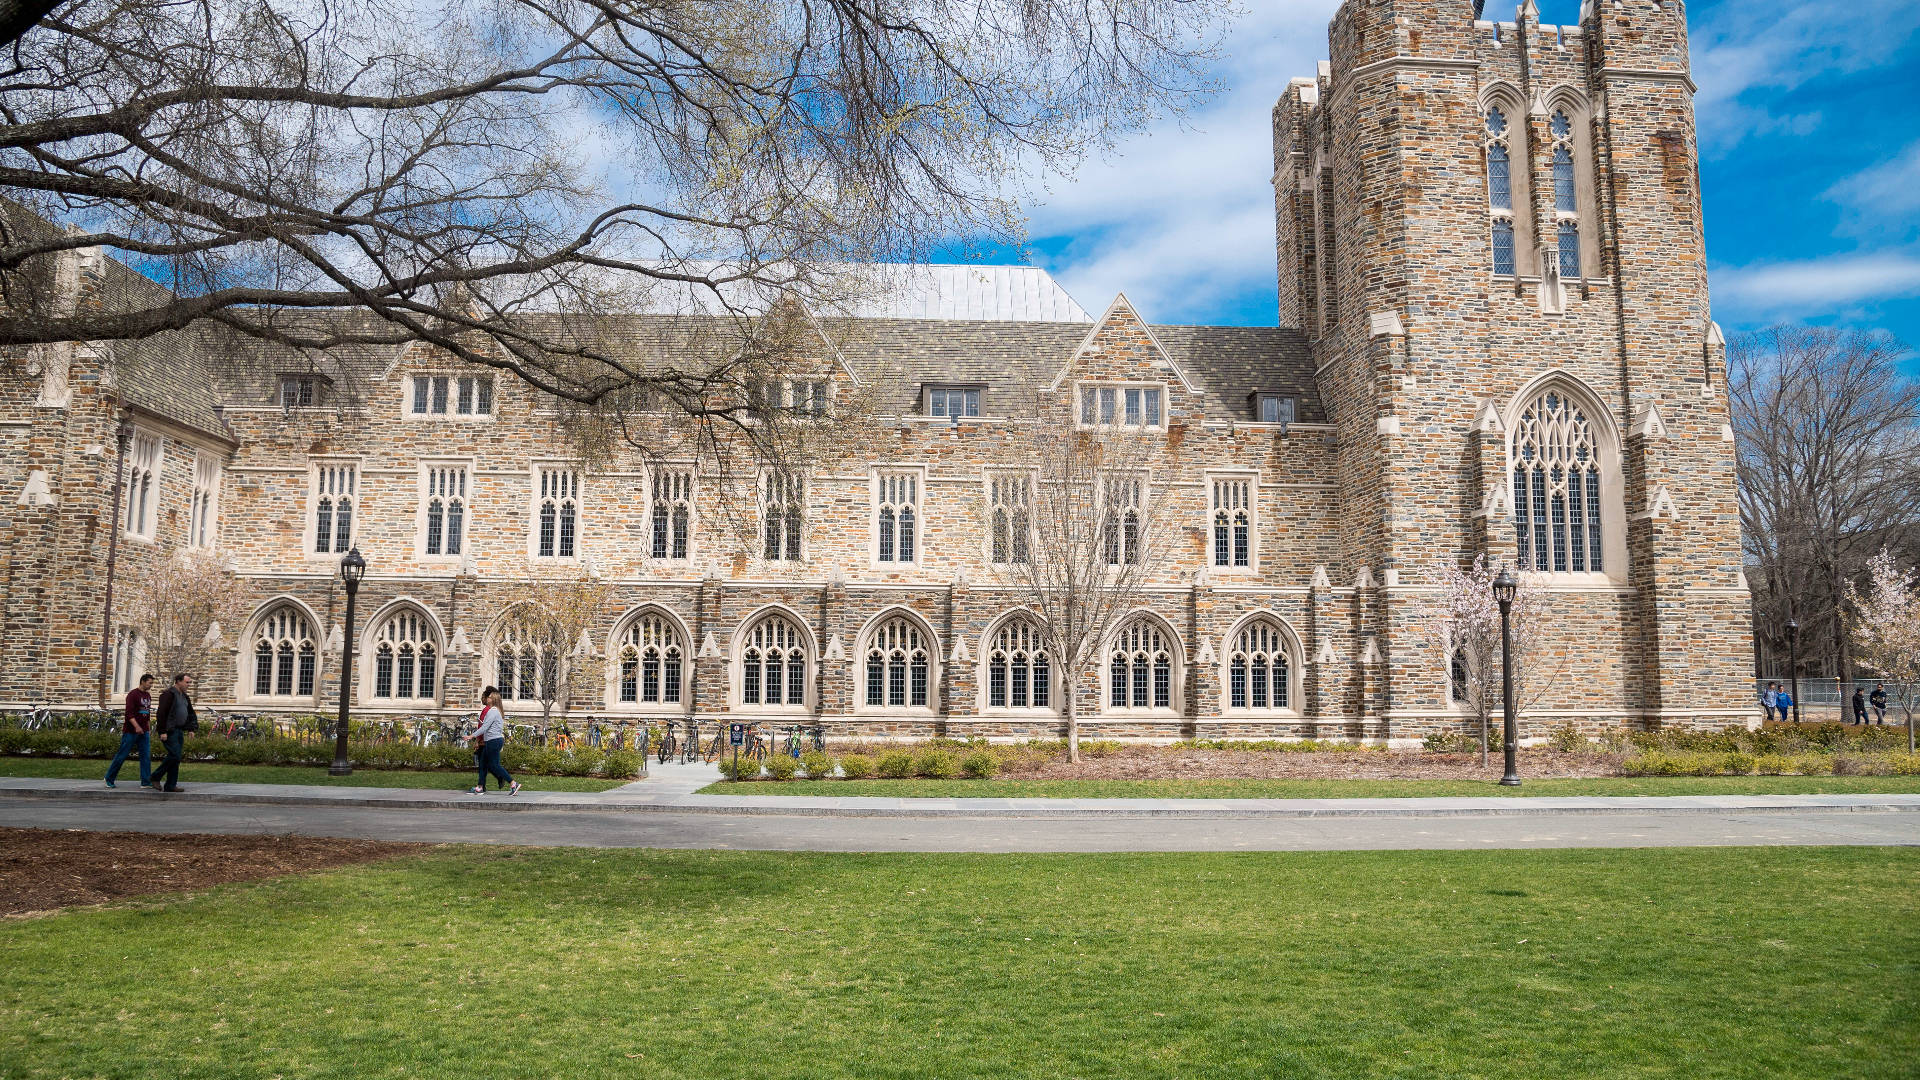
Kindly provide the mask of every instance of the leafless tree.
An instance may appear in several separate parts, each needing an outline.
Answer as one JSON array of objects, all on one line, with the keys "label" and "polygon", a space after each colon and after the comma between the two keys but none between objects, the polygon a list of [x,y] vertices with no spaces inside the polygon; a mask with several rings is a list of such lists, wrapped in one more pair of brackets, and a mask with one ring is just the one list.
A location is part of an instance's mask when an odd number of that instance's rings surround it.
[{"label": "leafless tree", "polygon": [[990,566],[999,582],[1013,590],[1031,611],[1058,674],[1070,761],[1079,762],[1079,691],[1090,672],[1098,677],[1101,653],[1128,613],[1146,602],[1149,582],[1168,567],[1173,533],[1164,485],[1155,482],[1154,467],[1163,436],[1119,430],[1077,429],[1066,405],[1045,395],[1036,393],[1037,408],[1023,422],[1025,434],[1015,437],[1016,458],[1029,467],[1006,478],[1020,487],[1004,525],[998,516],[989,521]]},{"label": "leafless tree", "polygon": [[[532,578],[516,589],[497,637],[512,642],[520,662],[515,677],[521,681],[533,676],[532,695],[541,707],[541,732],[547,731],[556,712],[565,713],[573,697],[578,678],[590,677],[592,648],[585,634],[603,606],[610,589],[586,573],[576,575]],[[505,671],[500,673],[502,686],[506,685]]]},{"label": "leafless tree", "polygon": [[1899,371],[1907,348],[1884,334],[1826,328],[1778,327],[1737,340],[1729,352],[1729,385],[1736,438],[1740,506],[1749,578],[1755,592],[1756,635],[1774,656],[1786,651],[1779,630],[1790,618],[1801,625],[1801,638],[1844,681],[1852,676],[1852,651],[1843,616],[1848,583],[1862,576],[1869,558],[1888,542],[1910,544],[1920,517],[1920,383]]},{"label": "leafless tree", "polygon": [[[0,180],[16,203],[0,227],[1,346],[136,339],[206,325],[300,349],[424,341],[466,361],[507,370],[560,400],[613,415],[666,404],[695,417],[739,420],[755,412],[749,384],[792,357],[793,320],[765,317],[783,299],[827,312],[877,286],[851,267],[876,260],[913,261],[954,242],[1019,242],[1016,183],[1034,163],[1058,171],[1209,89],[1201,77],[1229,0],[669,0],[641,5],[594,0],[70,0],[20,37],[0,64]],[[103,246],[166,288],[125,287],[108,303],[61,309],[41,287],[49,260]],[[604,317],[642,309],[696,313],[699,339],[641,360]]]},{"label": "leafless tree", "polygon": [[[1447,566],[1440,571],[1441,609],[1433,640],[1449,672],[1448,697],[1473,709],[1479,725],[1481,765],[1487,765],[1491,713],[1502,706],[1503,684],[1501,615],[1492,588],[1501,568],[1490,567],[1481,555],[1467,571]],[[1516,711],[1523,710],[1536,702],[1558,676],[1559,666],[1539,646],[1537,635],[1547,597],[1530,574],[1520,573],[1509,613],[1510,661],[1513,665]]]},{"label": "leafless tree", "polygon": [[181,551],[157,562],[133,595],[127,618],[145,637],[148,664],[163,672],[166,679],[184,671],[204,680],[221,646],[223,632],[237,632],[244,615],[241,591],[236,588],[232,573],[218,557],[204,551]]},{"label": "leafless tree", "polygon": [[1856,650],[1863,665],[1894,682],[1892,697],[1904,708],[1910,754],[1915,752],[1915,705],[1920,693],[1920,587],[1913,569],[1900,565],[1890,550],[1884,548],[1868,562],[1867,589],[1861,590],[1848,582],[1849,624]]}]

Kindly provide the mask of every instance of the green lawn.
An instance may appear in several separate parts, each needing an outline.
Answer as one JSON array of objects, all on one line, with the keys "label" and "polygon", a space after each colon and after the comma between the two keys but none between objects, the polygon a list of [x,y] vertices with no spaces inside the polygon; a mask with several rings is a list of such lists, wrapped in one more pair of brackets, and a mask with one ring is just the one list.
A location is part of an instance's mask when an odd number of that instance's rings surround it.
[{"label": "green lawn", "polygon": [[1357,798],[1472,796],[1504,797],[1602,795],[1606,796],[1852,793],[1920,793],[1920,776],[1872,777],[1797,776],[1748,776],[1744,777],[1625,777],[1527,780],[1518,788],[1503,787],[1492,781],[1416,780],[1302,780],[1276,779],[1111,780],[865,780],[717,782],[700,790],[704,794],[986,798]]},{"label": "green lawn", "polygon": [[0,1077],[566,1077],[923,1078],[1620,1077],[1913,1077],[1920,1043],[1920,850],[1819,848],[1158,855],[869,855],[449,848],[386,863],[0,924]]},{"label": "green lawn", "polygon": [[[250,766],[187,762],[181,765],[180,783],[183,788],[199,783],[322,784],[339,786],[461,790],[474,784],[475,771],[376,770],[358,769],[348,777],[330,777],[324,768],[289,766]],[[0,757],[0,777],[38,777],[103,779],[108,761],[91,759]],[[607,790],[629,782],[586,778],[523,775],[517,777],[528,790],[594,792]],[[130,759],[116,780],[121,788],[139,788],[138,759]]]}]

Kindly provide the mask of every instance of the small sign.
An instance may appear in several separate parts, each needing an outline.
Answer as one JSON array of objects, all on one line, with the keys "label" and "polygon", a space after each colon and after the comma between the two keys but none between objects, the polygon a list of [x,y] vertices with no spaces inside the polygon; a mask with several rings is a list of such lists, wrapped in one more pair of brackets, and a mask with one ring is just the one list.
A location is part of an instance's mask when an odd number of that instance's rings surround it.
[{"label": "small sign", "polygon": [[730,744],[735,747],[744,746],[746,725],[742,723],[732,723],[729,728]]}]

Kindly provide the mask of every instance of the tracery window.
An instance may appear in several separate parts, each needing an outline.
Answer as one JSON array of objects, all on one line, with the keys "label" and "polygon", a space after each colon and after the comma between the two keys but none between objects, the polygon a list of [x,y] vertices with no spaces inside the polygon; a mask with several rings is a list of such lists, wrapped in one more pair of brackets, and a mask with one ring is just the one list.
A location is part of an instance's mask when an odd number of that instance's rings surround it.
[{"label": "tracery window", "polygon": [[1174,655],[1171,643],[1160,624],[1145,617],[1137,617],[1124,625],[1114,638],[1109,651],[1109,684],[1108,705],[1110,709],[1167,710],[1172,708],[1172,691],[1175,675]]},{"label": "tracery window", "polygon": [[483,416],[491,415],[493,407],[494,382],[491,376],[416,375],[411,378],[413,391],[409,412],[416,416],[444,415]]},{"label": "tracery window", "polygon": [[627,704],[645,704],[680,705],[683,700],[685,646],[673,621],[659,612],[649,612],[631,621],[622,635],[617,655],[618,673],[618,701]]},{"label": "tracery window", "polygon": [[928,645],[917,623],[905,617],[896,617],[886,622],[873,633],[866,650],[865,704],[870,707],[899,707],[926,708],[929,702],[930,662]]},{"label": "tracery window", "polygon": [[1515,203],[1510,140],[1510,126],[1505,112],[1498,106],[1492,106],[1485,113],[1486,140],[1485,145],[1489,210],[1491,218],[1492,252],[1492,273],[1510,275],[1517,272],[1514,208]]},{"label": "tracery window", "polygon": [[1054,709],[1051,690],[1052,676],[1050,658],[1039,628],[1030,620],[1015,617],[1006,621],[996,631],[987,656],[987,705],[995,709]]},{"label": "tracery window", "polygon": [[913,563],[916,559],[919,513],[920,474],[916,471],[881,472],[876,479],[875,500],[876,559],[880,562]]},{"label": "tracery window", "polygon": [[130,535],[151,540],[155,535],[159,481],[163,450],[162,438],[158,435],[136,433],[131,444],[125,486],[125,510],[122,529]]},{"label": "tracery window", "polygon": [[1564,394],[1551,388],[1528,405],[1514,429],[1511,448],[1512,492],[1519,564],[1523,569],[1548,572],[1599,572],[1603,571],[1602,484],[1600,447],[1592,424],[1582,408]]},{"label": "tracery window", "polygon": [[1214,477],[1211,483],[1212,523],[1211,564],[1217,568],[1251,568],[1252,534],[1254,517],[1253,480],[1245,477]]},{"label": "tracery window", "polygon": [[808,656],[805,637],[801,630],[784,615],[770,614],[758,622],[747,632],[741,652],[741,702],[747,705],[786,706],[804,706],[807,701]]},{"label": "tracery window", "polygon": [[282,697],[311,698],[314,694],[317,664],[317,644],[311,623],[304,613],[291,605],[281,604],[258,621],[253,636],[253,673],[252,688],[254,697]]},{"label": "tracery window", "polygon": [[468,473],[465,465],[440,464],[424,468],[422,550],[426,556],[457,556],[462,553],[467,519]]},{"label": "tracery window", "polygon": [[540,701],[557,699],[562,659],[560,651],[537,612],[524,606],[514,608],[501,622],[494,633],[494,682],[503,700]]},{"label": "tracery window", "polygon": [[418,701],[429,701],[435,698],[437,683],[437,642],[430,622],[420,611],[410,608],[400,608],[385,620],[373,633],[373,698]]},{"label": "tracery window", "polygon": [[1287,642],[1279,625],[1263,617],[1248,624],[1235,635],[1228,656],[1228,705],[1235,710],[1276,710],[1291,708],[1290,671]]},{"label": "tracery window", "polygon": [[661,468],[653,472],[650,520],[650,553],[652,558],[662,560],[684,560],[688,558],[692,524],[694,479],[690,468]]},{"label": "tracery window", "polygon": [[139,676],[145,673],[143,666],[146,661],[146,641],[136,628],[123,626],[115,631],[113,648],[112,687],[114,694],[123,696],[138,685]]},{"label": "tracery window", "polygon": [[997,473],[989,476],[988,485],[990,512],[989,530],[990,540],[990,560],[997,564],[1023,564],[1028,562],[1032,530],[1032,475],[1027,473]]},{"label": "tracery window", "polygon": [[194,481],[191,496],[188,530],[188,547],[207,549],[213,547],[216,531],[218,496],[222,472],[221,464],[218,458],[205,452],[199,452],[195,456]]},{"label": "tracery window", "polygon": [[805,482],[801,475],[792,471],[770,470],[763,477],[762,496],[762,523],[764,539],[763,556],[768,561],[799,561],[802,556],[802,530],[804,524]]},{"label": "tracery window", "polygon": [[537,557],[565,559],[575,557],[580,501],[578,473],[570,469],[551,467],[537,467],[538,491],[536,500],[535,539],[535,553]]},{"label": "tracery window", "polygon": [[1449,678],[1448,699],[1450,703],[1457,705],[1465,705],[1470,703],[1470,673],[1469,658],[1464,645],[1454,649],[1449,659]]},{"label": "tracery window", "polygon": [[1108,476],[1104,481],[1101,506],[1104,556],[1108,565],[1137,565],[1142,559],[1143,528],[1142,507],[1145,482],[1142,477],[1136,475]]},{"label": "tracery window", "polygon": [[1564,278],[1578,278],[1582,276],[1579,206],[1575,167],[1575,127],[1567,112],[1560,108],[1554,112],[1549,122],[1549,129],[1552,139],[1552,169],[1559,275]]},{"label": "tracery window", "polygon": [[354,508],[357,497],[357,467],[352,464],[322,464],[316,470],[314,488],[314,553],[319,554],[350,551],[353,533]]}]

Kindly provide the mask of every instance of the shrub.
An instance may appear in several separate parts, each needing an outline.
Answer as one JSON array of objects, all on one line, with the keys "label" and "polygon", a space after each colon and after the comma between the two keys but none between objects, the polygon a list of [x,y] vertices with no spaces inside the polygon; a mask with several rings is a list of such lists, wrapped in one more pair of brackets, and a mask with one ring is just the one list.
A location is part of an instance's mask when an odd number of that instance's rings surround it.
[{"label": "shrub", "polygon": [[912,776],[915,770],[915,761],[911,755],[903,751],[888,751],[880,755],[877,761],[877,771],[879,776],[890,779],[900,779]]},{"label": "shrub", "polygon": [[959,775],[959,765],[954,753],[944,749],[929,749],[918,756],[914,763],[914,770],[917,775],[932,779],[950,779]]},{"label": "shrub", "polygon": [[1549,734],[1548,742],[1551,749],[1559,752],[1568,753],[1583,751],[1590,745],[1587,736],[1570,723],[1555,728]]},{"label": "shrub", "polygon": [[1118,754],[1123,748],[1123,744],[1115,740],[1083,740],[1080,744],[1082,755],[1093,758],[1102,758]]},{"label": "shrub", "polygon": [[728,780],[743,781],[756,779],[761,773],[761,764],[753,759],[745,756],[737,758],[729,754],[722,757],[719,761],[721,775]]},{"label": "shrub", "polygon": [[1793,758],[1794,771],[1808,776],[1832,774],[1834,757],[1827,754],[1811,753],[1798,755]]},{"label": "shrub", "polygon": [[604,755],[598,750],[587,747],[579,747],[564,755],[560,765],[561,776],[582,777],[591,775],[604,764]]},{"label": "shrub", "polygon": [[1888,755],[1889,773],[1898,776],[1911,776],[1920,775],[1920,755],[1901,753]]},{"label": "shrub", "polygon": [[1772,753],[1758,755],[1755,760],[1755,770],[1762,775],[1779,775],[1791,772],[1794,765],[1793,761],[1785,755]]},{"label": "shrub", "polygon": [[835,766],[834,759],[828,754],[818,751],[807,751],[799,761],[804,768],[809,779],[827,779],[833,777]]},{"label": "shrub", "polygon": [[856,780],[867,779],[874,774],[875,766],[872,758],[864,754],[855,754],[845,755],[839,763],[841,773],[847,780]]},{"label": "shrub", "polygon": [[772,779],[778,781],[789,781],[793,780],[800,765],[800,761],[785,753],[770,755],[767,759],[764,766],[767,775]]},{"label": "shrub", "polygon": [[991,753],[984,750],[977,750],[964,756],[960,763],[961,772],[966,777],[972,779],[991,779],[999,770],[999,760]]},{"label": "shrub", "polygon": [[1722,756],[1721,768],[1723,773],[1729,775],[1747,775],[1752,773],[1756,763],[1756,759],[1754,755],[1742,752],[1731,752]]},{"label": "shrub", "polygon": [[1622,774],[1633,776],[1707,776],[1720,775],[1727,764],[1727,756],[1682,751],[1644,750],[1627,758],[1621,765]]},{"label": "shrub", "polygon": [[638,752],[629,750],[616,750],[605,754],[603,761],[603,772],[606,777],[612,779],[630,779],[639,776],[643,760]]}]

